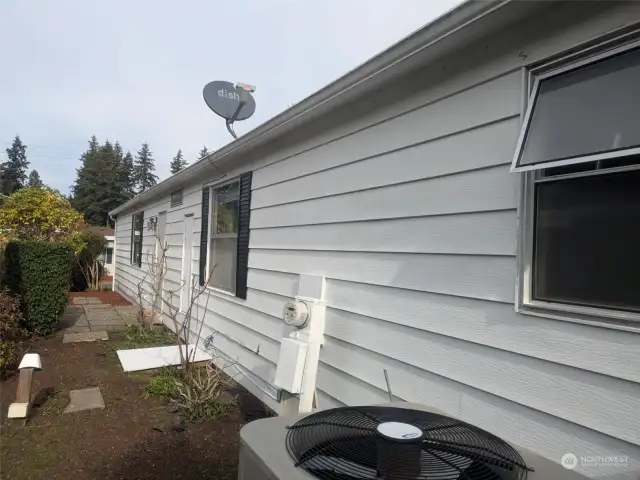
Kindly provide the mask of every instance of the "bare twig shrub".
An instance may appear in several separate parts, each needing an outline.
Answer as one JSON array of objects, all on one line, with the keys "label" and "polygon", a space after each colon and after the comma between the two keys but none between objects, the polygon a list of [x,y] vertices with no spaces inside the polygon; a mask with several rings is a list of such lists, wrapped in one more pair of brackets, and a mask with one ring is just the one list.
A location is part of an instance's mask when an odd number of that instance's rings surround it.
[{"label": "bare twig shrub", "polygon": [[192,423],[196,423],[217,418],[227,412],[235,403],[235,398],[229,395],[228,391],[232,386],[232,381],[222,370],[210,365],[204,368],[196,368],[182,380],[176,382],[176,391],[171,401],[179,408],[184,421]]},{"label": "bare twig shrub", "polygon": [[[193,277],[191,282],[181,281],[175,289],[167,288],[164,281],[167,273],[167,252],[170,246],[161,239],[156,230],[154,222],[149,222],[148,229],[152,231],[156,241],[154,251],[147,254],[146,270],[137,287],[138,302],[140,306],[139,319],[143,325],[148,326],[161,317],[167,326],[173,330],[175,336],[174,340],[179,349],[180,361],[179,375],[156,375],[145,391],[149,394],[169,397],[171,402],[178,408],[184,420],[188,422],[198,422],[215,418],[225,413],[236,401],[227,391],[233,386],[233,380],[224,372],[228,367],[232,367],[235,363],[225,361],[221,369],[213,365],[213,361],[204,368],[194,364],[196,348],[202,341],[202,331],[211,293],[207,287],[209,279],[215,269],[214,265],[201,286]],[[185,310],[180,312],[179,300],[180,293],[187,284],[191,287],[182,295],[188,295]]]}]

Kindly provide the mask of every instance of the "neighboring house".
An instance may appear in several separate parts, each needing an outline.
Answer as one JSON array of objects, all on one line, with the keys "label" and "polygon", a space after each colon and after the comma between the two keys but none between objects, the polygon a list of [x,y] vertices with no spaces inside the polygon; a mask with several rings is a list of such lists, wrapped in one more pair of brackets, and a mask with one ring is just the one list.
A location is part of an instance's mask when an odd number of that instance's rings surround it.
[{"label": "neighboring house", "polygon": [[593,478],[636,479],[640,468],[640,159],[640,50],[635,50],[640,28],[640,2],[481,1],[465,3],[259,127],[116,209],[116,289],[133,298],[155,240],[144,227],[149,218],[157,218],[160,235],[169,244],[167,286],[174,289],[194,274],[196,281],[215,263],[204,333],[218,332],[214,342],[255,376],[238,380],[277,412],[281,405],[265,391],[273,380],[283,331],[282,308],[296,293],[299,273],[323,274],[327,279],[326,337],[317,378],[319,407],[387,402],[383,369],[387,369],[396,397],[431,405],[559,462],[562,455],[618,456],[616,465],[583,464],[578,469]]},{"label": "neighboring house", "polygon": [[108,241],[103,251],[101,258],[105,268],[105,274],[109,277],[113,277],[115,272],[115,259],[114,255],[115,241],[114,231],[112,228],[109,235],[105,233],[105,239]]},{"label": "neighboring house", "polygon": [[105,277],[113,277],[115,272],[115,258],[114,254],[115,244],[115,236],[113,228],[105,227],[90,227],[91,230],[104,236],[106,240],[106,245],[100,257],[105,269]]}]

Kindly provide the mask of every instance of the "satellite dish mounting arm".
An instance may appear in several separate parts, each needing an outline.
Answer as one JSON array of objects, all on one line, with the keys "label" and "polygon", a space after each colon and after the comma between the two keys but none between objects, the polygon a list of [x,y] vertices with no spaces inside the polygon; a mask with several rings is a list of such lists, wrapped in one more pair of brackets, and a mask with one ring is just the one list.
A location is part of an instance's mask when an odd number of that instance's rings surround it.
[{"label": "satellite dish mounting arm", "polygon": [[246,95],[245,91],[241,90],[241,100],[239,103],[238,107],[235,112],[231,118],[226,120],[226,126],[231,135],[237,140],[237,136],[233,129],[233,124],[242,109],[246,103],[246,100],[242,99],[242,97]]},{"label": "satellite dish mounting arm", "polygon": [[233,129],[233,124],[240,113],[242,109],[246,104],[249,98],[249,94],[255,91],[255,86],[238,82],[235,86],[237,91],[239,89],[240,99],[239,104],[236,110],[231,118],[226,120],[226,126],[231,135],[236,139],[238,138]]}]

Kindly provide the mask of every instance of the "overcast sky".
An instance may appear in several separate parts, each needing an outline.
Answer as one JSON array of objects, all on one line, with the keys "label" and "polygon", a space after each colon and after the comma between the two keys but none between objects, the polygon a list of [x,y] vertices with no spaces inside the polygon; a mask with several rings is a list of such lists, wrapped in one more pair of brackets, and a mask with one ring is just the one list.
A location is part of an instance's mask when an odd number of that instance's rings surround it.
[{"label": "overcast sky", "polygon": [[75,169],[91,135],[96,135],[100,141],[117,140],[134,155],[143,141],[149,142],[160,179],[168,177],[168,163],[180,147],[191,164],[204,144],[212,151],[231,141],[223,121],[209,110],[202,99],[202,87],[211,80],[240,81],[257,85],[257,111],[251,119],[236,124],[236,132],[242,135],[317,90],[456,5],[461,0],[246,0],[242,1],[198,0],[111,0],[104,2],[81,0],[0,0],[0,162],[5,160],[4,150],[17,133],[29,147],[30,167],[38,170],[44,182],[66,193],[75,178]]}]

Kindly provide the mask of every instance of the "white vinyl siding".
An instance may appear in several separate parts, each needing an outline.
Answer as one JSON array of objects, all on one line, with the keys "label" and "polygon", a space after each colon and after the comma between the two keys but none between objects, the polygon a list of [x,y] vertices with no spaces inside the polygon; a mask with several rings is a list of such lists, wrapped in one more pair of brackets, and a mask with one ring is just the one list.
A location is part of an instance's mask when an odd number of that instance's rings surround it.
[{"label": "white vinyl siding", "polygon": [[[318,375],[318,400],[320,407],[388,402],[382,369],[387,370],[397,399],[429,404],[557,461],[566,452],[582,455],[628,455],[628,465],[605,471],[600,467],[580,467],[579,471],[595,478],[635,479],[640,463],[640,334],[523,315],[515,312],[516,251],[520,176],[508,173],[520,127],[524,90],[523,66],[543,60],[610,31],[640,20],[640,3],[617,4],[615,9],[600,4],[568,2],[419,72],[404,83],[409,95],[399,95],[393,85],[378,95],[379,107],[355,118],[336,115],[326,119],[327,129],[305,139],[283,143],[282,147],[256,156],[253,163],[225,171],[229,178],[253,169],[248,291],[246,301],[214,291],[208,301],[205,332],[220,331],[215,344],[267,383],[274,379],[280,339],[285,331],[281,316],[284,303],[296,293],[299,273],[327,276],[327,326]],[[199,231],[201,184],[185,185],[184,208],[192,208]],[[277,411],[279,405],[246,382],[245,386]],[[167,239],[181,246],[180,235],[171,236],[172,211],[168,212]],[[127,217],[118,217],[118,236],[126,237]],[[179,275],[177,259],[169,262]]]}]

